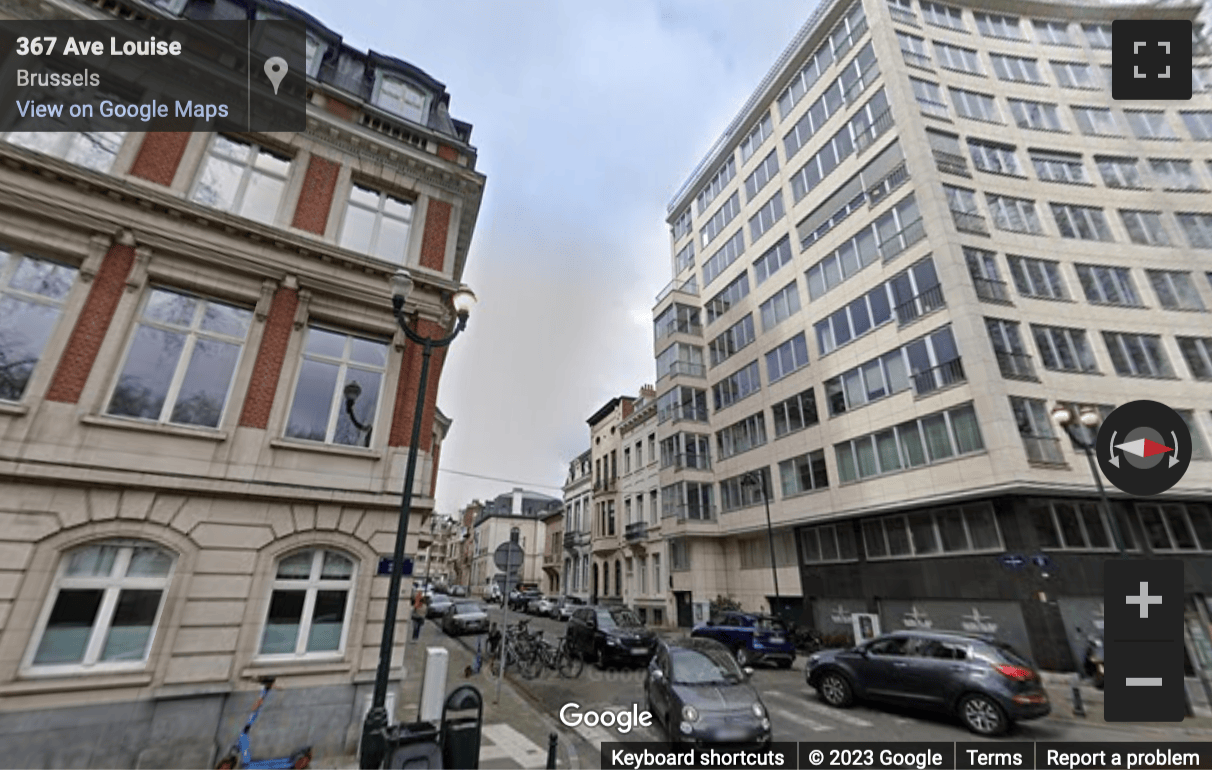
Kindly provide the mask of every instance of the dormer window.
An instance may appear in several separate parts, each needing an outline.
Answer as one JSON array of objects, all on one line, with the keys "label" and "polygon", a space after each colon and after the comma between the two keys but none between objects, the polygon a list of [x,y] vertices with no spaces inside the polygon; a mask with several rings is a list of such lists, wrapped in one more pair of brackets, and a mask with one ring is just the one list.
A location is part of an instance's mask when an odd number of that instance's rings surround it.
[{"label": "dormer window", "polygon": [[378,75],[372,102],[378,107],[417,123],[424,123],[425,105],[425,95],[400,78],[380,73]]},{"label": "dormer window", "polygon": [[318,76],[318,72],[325,54],[328,48],[328,43],[324,42],[309,33],[306,38],[306,75],[314,78]]}]

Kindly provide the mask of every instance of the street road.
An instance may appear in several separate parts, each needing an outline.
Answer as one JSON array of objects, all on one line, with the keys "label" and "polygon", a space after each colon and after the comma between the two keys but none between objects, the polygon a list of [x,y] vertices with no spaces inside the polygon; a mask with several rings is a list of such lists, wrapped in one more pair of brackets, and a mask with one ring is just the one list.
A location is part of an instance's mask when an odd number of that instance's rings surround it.
[{"label": "street road", "polygon": [[[1063,741],[1206,740],[1210,737],[1204,732],[1189,733],[1177,726],[1108,724],[1099,720],[1087,722],[1072,719],[1068,702],[1053,704],[1055,716],[1020,724],[1001,738],[983,739],[970,733],[952,718],[904,709],[860,704],[848,709],[836,709],[824,704],[804,682],[802,658],[789,670],[759,667],[752,677],[771,718],[775,740],[881,742],[1011,740],[1016,741]],[[646,669],[605,670],[588,663],[579,679],[565,679],[548,670],[532,681],[511,674],[510,679],[541,711],[556,719],[561,708],[569,703],[579,704],[580,710],[645,711],[644,679]],[[623,735],[612,728],[579,726],[565,729],[579,738],[576,748],[581,767],[598,767],[601,743],[608,741],[661,741],[666,739],[660,726],[638,727]],[[530,617],[531,628],[542,629],[549,640],[563,636],[565,624],[551,619]],[[494,714],[486,703],[485,721],[509,721],[509,714]],[[489,608],[492,621],[501,623],[500,608]],[[464,637],[461,641],[475,649],[475,637]],[[510,612],[511,623],[520,618],[518,613]],[[685,632],[675,631],[669,635],[678,636]]]}]

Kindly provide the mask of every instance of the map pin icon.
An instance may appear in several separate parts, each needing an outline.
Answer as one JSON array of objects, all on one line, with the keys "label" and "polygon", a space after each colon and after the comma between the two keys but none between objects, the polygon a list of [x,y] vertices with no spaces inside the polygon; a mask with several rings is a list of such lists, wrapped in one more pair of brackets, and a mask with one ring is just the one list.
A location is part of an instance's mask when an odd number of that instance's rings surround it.
[{"label": "map pin icon", "polygon": [[269,57],[265,63],[264,68],[266,74],[273,86],[276,95],[277,95],[280,84],[286,75],[288,70],[288,66],[285,60],[280,57]]}]

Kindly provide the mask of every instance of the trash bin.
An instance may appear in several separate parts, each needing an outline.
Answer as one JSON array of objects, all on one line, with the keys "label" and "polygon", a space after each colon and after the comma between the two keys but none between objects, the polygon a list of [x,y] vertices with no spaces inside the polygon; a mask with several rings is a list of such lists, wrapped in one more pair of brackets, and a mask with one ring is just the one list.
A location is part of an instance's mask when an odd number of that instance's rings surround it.
[{"label": "trash bin", "polygon": [[415,722],[413,723],[393,725],[387,729],[388,747],[388,760],[385,766],[388,770],[431,770],[443,768],[442,751],[439,741],[439,728],[430,722]]},{"label": "trash bin", "polygon": [[[449,694],[443,707],[442,728],[442,757],[446,768],[457,768],[461,770],[478,770],[482,728],[483,699],[478,689],[470,685],[462,685]],[[463,712],[463,715],[451,715],[455,712]]]}]

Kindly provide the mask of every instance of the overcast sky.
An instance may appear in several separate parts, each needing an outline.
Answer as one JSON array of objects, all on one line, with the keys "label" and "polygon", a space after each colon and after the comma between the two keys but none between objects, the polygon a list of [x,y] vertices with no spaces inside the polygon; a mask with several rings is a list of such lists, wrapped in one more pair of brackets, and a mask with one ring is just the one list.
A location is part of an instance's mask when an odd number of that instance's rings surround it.
[{"label": "overcast sky", "polygon": [[[474,498],[489,498],[519,485],[559,497],[568,462],[590,446],[586,419],[615,395],[635,395],[641,385],[655,380],[651,311],[657,294],[671,279],[666,205],[814,9],[817,0],[449,0],[436,3],[389,0],[292,0],[357,48],[374,50],[412,62],[448,87],[452,117],[474,124],[472,139],[487,186],[464,278],[480,298],[466,331],[452,346],[442,378],[438,405],[454,422],[443,448],[437,491],[438,512],[455,512]],[[453,471],[503,479],[482,481]]]}]

